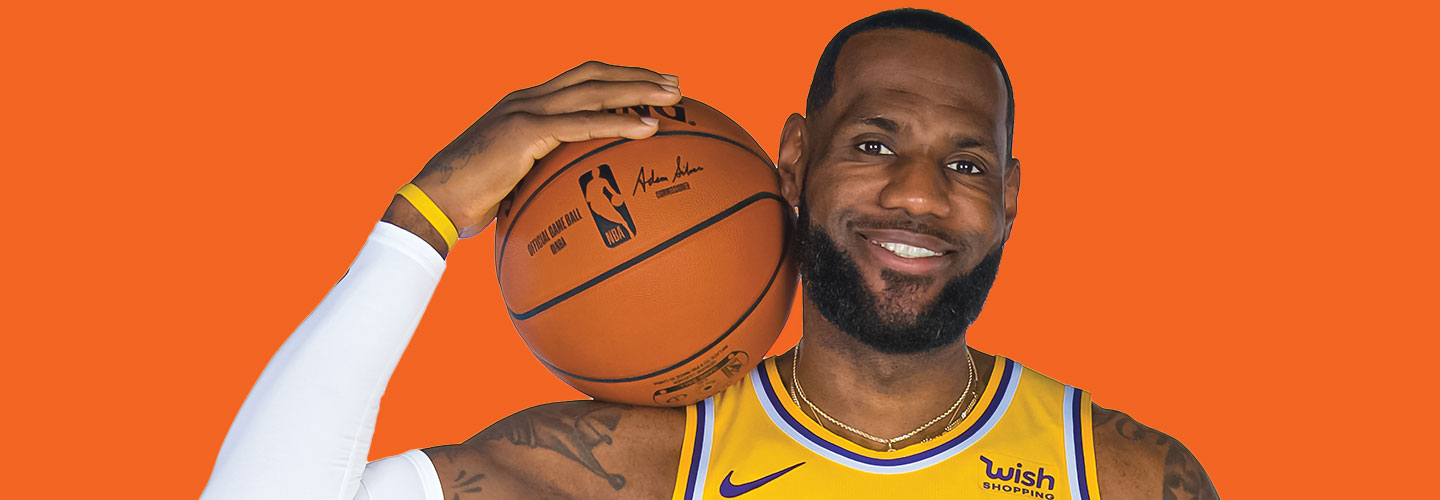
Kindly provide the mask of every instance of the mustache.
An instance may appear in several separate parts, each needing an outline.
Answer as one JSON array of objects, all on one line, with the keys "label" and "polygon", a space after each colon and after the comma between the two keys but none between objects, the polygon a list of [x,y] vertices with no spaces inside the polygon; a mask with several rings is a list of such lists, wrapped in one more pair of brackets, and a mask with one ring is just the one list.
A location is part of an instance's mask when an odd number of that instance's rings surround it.
[{"label": "mustache", "polygon": [[963,234],[948,232],[935,226],[905,215],[887,216],[855,215],[846,214],[846,225],[847,230],[854,232],[861,228],[895,230],[901,230],[926,235],[937,238],[958,249],[965,250],[969,249]]}]

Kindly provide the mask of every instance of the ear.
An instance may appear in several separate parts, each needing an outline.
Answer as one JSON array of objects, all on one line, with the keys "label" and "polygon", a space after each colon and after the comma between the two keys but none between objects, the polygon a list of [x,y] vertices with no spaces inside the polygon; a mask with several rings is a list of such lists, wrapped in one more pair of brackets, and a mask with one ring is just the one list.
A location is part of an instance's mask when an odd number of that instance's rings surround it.
[{"label": "ear", "polygon": [[1008,241],[1018,212],[1018,198],[1021,182],[1021,170],[1020,161],[1015,158],[1011,158],[1006,168],[1004,180],[1004,198],[1006,223],[1004,237],[1004,241]]},{"label": "ear", "polygon": [[798,206],[803,190],[806,165],[809,159],[804,156],[807,149],[807,124],[805,118],[797,113],[793,113],[787,119],[783,127],[778,152],[777,168],[781,182],[781,194],[791,206]]}]

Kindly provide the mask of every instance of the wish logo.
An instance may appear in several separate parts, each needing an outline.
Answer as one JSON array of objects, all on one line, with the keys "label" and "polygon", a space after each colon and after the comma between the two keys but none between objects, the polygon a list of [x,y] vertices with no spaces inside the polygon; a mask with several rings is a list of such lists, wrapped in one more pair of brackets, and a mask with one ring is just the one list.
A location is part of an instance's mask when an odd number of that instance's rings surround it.
[{"label": "wish logo", "polygon": [[596,226],[605,245],[609,248],[613,248],[631,239],[636,232],[636,228],[627,206],[619,194],[618,184],[609,165],[601,164],[593,170],[585,173],[579,179],[579,184]]},{"label": "wish logo", "polygon": [[981,489],[1019,494],[1023,496],[1053,500],[1056,496],[1052,493],[1055,488],[1056,480],[1054,476],[1046,474],[1044,467],[1040,467],[1036,470],[1026,470],[1023,464],[1017,462],[1014,467],[996,466],[992,460],[982,455],[978,458],[985,464],[985,473],[989,480],[982,482]]}]

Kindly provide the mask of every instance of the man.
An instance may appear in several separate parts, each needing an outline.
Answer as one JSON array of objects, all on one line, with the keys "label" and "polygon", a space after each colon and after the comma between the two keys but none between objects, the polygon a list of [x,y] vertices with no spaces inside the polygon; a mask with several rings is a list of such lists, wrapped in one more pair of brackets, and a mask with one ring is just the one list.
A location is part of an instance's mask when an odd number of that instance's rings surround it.
[{"label": "man", "polygon": [[[1003,358],[967,348],[964,332],[983,306],[1017,213],[1021,164],[1009,154],[1015,109],[1008,76],[993,46],[966,25],[930,11],[900,10],[873,15],[841,30],[822,55],[804,115],[789,116],[777,156],[784,195],[798,210],[805,336],[795,349],[761,364],[746,380],[709,400],[681,409],[636,407],[592,401],[557,403],[520,411],[464,442],[364,464],[381,391],[433,291],[451,242],[412,202],[397,196],[348,274],[276,355],[245,403],[223,447],[204,498],[444,498],[750,498],[1029,497],[1053,499],[1216,498],[1214,488],[1193,456],[1178,442],[1117,412],[1091,405],[1089,396]],[[496,207],[534,163],[561,142],[603,137],[644,138],[655,132],[655,120],[601,111],[622,106],[675,104],[680,98],[677,78],[641,69],[587,63],[539,86],[512,93],[434,158],[414,180],[465,238],[478,233],[493,220]]]}]

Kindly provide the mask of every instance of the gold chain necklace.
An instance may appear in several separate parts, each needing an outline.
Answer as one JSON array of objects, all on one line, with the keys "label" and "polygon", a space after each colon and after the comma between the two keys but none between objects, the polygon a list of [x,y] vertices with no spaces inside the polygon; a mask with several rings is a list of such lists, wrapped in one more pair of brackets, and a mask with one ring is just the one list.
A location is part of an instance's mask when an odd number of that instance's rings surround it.
[{"label": "gold chain necklace", "polygon": [[[949,431],[960,421],[964,419],[973,408],[978,397],[973,399],[964,411],[955,414],[957,409],[970,393],[974,381],[977,377],[972,358],[967,350],[967,361],[968,373],[967,384],[961,395],[950,408],[930,421],[916,429],[896,437],[887,439],[872,435],[840,421],[824,412],[807,399],[798,381],[798,360],[800,352],[800,343],[796,344],[792,361],[792,384],[796,390],[792,393],[792,400],[797,407],[801,407],[801,400],[811,409],[812,413],[854,434],[887,446],[886,451],[895,451],[894,443],[910,438],[935,424],[947,416],[954,415],[943,431]],[[933,436],[919,442],[926,442],[935,437]]]}]

